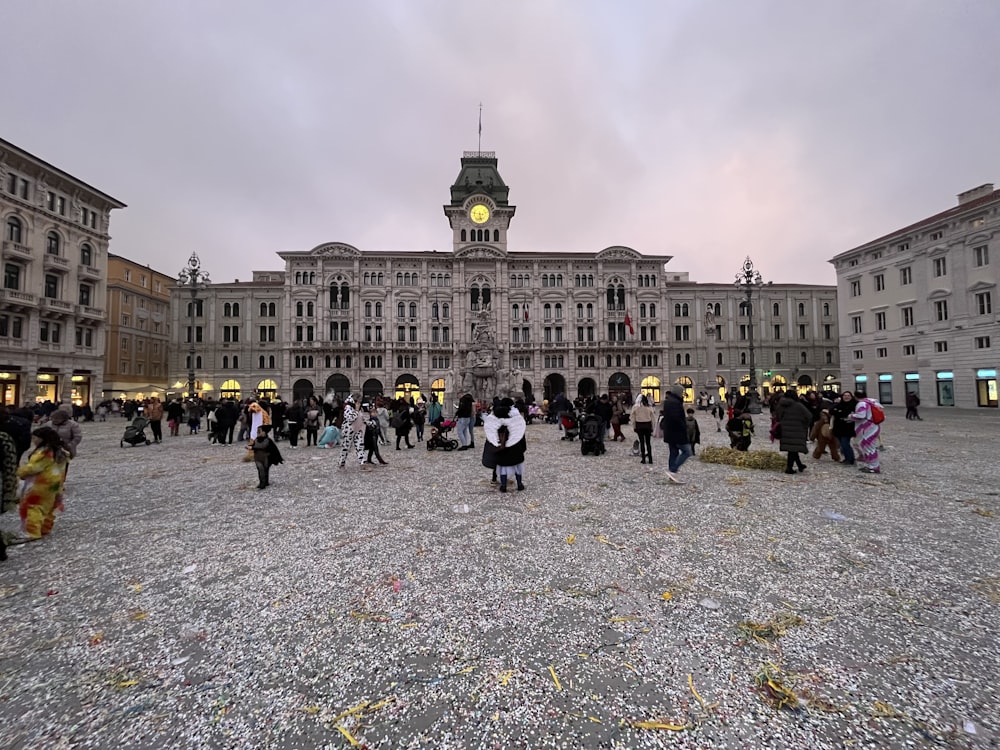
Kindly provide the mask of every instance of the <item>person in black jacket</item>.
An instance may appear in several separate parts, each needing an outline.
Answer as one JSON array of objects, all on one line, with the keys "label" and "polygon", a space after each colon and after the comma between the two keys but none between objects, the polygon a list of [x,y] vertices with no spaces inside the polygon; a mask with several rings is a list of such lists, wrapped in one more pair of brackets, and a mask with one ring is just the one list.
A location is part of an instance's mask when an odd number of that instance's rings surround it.
[{"label": "person in black jacket", "polygon": [[831,410],[833,421],[832,429],[834,436],[838,438],[844,459],[842,463],[849,465],[855,465],[855,455],[850,441],[855,437],[855,423],[849,418],[854,411],[856,404],[855,396],[849,391],[844,391],[841,395],[841,399],[836,402]]},{"label": "person in black jacket", "polygon": [[666,394],[661,417],[661,426],[664,442],[668,444],[669,451],[668,468],[668,477],[673,483],[682,484],[686,483],[678,477],[678,473],[681,466],[693,453],[689,442],[686,418],[683,399],[685,389],[679,384],[674,384]]},{"label": "person in black jacket", "polygon": [[776,406],[775,415],[777,422],[780,426],[780,450],[787,452],[786,474],[794,474],[797,465],[799,472],[804,472],[806,468],[798,454],[808,452],[807,442],[809,434],[812,417],[810,410],[792,389],[785,391]]},{"label": "person in black jacket", "polygon": [[395,413],[390,425],[395,429],[396,437],[396,451],[401,450],[400,442],[405,439],[406,446],[409,450],[415,447],[410,441],[409,434],[413,426],[412,416],[410,408],[405,399],[401,398],[395,403]]}]

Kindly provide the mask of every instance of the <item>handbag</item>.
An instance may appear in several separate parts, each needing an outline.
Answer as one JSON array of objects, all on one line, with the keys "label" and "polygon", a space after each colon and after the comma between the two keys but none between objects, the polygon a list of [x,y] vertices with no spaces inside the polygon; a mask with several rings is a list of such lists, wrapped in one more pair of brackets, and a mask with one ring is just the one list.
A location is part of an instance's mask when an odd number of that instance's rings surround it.
[{"label": "handbag", "polygon": [[392,419],[390,422],[390,426],[395,429],[401,428],[403,424],[403,420],[401,415],[397,414]]}]

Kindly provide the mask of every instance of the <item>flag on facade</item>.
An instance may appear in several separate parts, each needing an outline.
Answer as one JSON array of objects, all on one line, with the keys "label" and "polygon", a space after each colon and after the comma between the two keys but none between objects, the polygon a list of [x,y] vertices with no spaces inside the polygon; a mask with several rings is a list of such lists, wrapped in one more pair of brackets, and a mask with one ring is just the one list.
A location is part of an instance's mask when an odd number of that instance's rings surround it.
[{"label": "flag on facade", "polygon": [[525,307],[524,310],[524,321],[527,322],[529,321],[529,312],[527,307]]},{"label": "flag on facade", "polygon": [[634,330],[630,315],[626,312],[624,323],[628,330],[630,335],[634,335]]}]

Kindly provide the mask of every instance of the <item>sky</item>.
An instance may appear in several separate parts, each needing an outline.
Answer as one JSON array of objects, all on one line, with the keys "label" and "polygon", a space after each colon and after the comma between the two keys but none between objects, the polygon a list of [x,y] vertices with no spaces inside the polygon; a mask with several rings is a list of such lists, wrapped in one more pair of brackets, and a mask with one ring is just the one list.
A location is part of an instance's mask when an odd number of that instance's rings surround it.
[{"label": "sky", "polygon": [[832,256],[955,205],[957,193],[990,182],[1000,184],[1000,1],[983,0],[511,0],[489,3],[452,0],[4,0],[2,16],[7,29],[0,61],[0,136],[128,204],[111,215],[111,251],[174,276],[195,250],[214,281],[249,280],[250,271],[284,268],[276,253],[343,241],[364,250],[447,250],[452,239],[443,211],[464,150],[476,150],[482,103],[482,149],[495,151],[516,212],[507,240],[510,251],[595,252],[614,244],[673,257],[668,267],[701,282],[730,283],[748,254],[769,282],[835,284]]}]

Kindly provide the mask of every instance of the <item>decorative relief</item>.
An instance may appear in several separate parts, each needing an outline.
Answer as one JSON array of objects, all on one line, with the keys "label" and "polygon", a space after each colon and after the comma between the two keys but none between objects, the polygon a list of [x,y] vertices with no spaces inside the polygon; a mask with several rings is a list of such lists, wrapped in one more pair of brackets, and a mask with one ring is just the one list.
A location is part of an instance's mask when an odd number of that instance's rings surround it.
[{"label": "decorative relief", "polygon": [[635,260],[641,260],[642,256],[636,251],[630,248],[623,246],[611,246],[597,253],[596,258],[599,260],[612,259]]},{"label": "decorative relief", "polygon": [[506,257],[503,252],[495,248],[477,246],[479,247],[469,247],[460,249],[455,252],[455,258],[478,259],[502,259]]},{"label": "decorative relief", "polygon": [[350,257],[352,258],[361,256],[361,251],[354,247],[346,244],[334,243],[331,243],[319,246],[310,251],[311,255],[322,257]]}]

